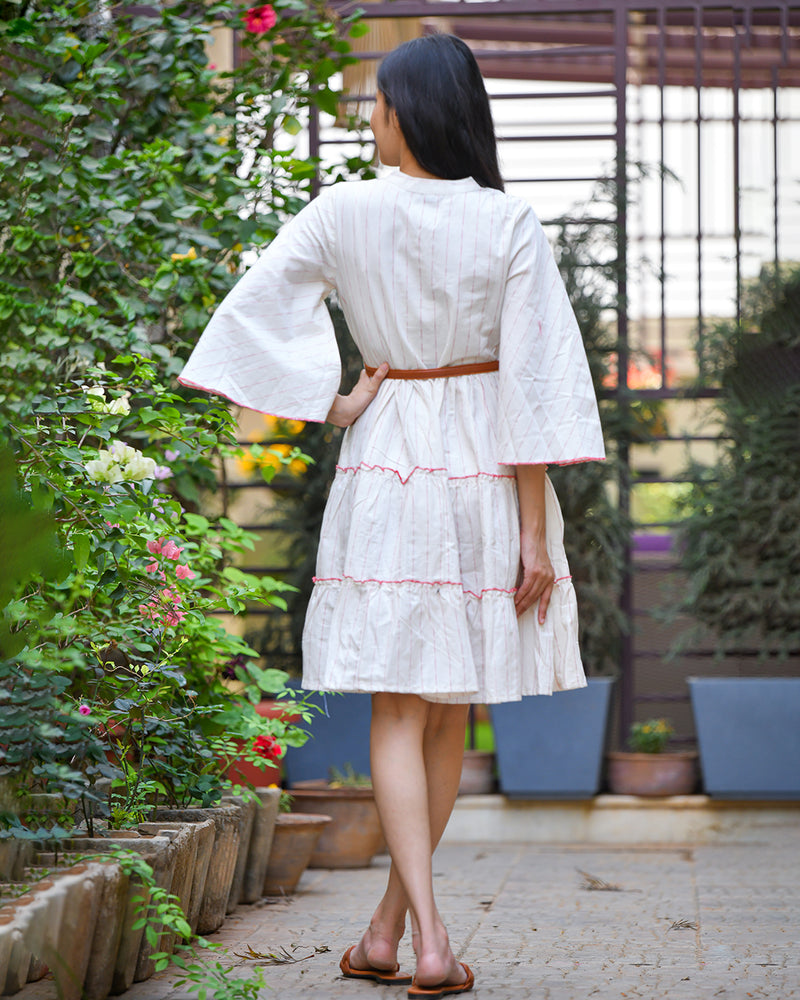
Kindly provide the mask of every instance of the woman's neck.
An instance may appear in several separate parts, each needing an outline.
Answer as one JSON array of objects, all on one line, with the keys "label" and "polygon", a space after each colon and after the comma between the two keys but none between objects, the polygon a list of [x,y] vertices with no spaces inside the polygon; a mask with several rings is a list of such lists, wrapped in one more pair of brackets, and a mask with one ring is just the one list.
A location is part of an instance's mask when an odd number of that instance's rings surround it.
[{"label": "woman's neck", "polygon": [[399,167],[400,171],[411,176],[433,179],[440,179],[435,175],[424,169],[418,162],[406,145],[404,143],[404,148],[401,149]]}]

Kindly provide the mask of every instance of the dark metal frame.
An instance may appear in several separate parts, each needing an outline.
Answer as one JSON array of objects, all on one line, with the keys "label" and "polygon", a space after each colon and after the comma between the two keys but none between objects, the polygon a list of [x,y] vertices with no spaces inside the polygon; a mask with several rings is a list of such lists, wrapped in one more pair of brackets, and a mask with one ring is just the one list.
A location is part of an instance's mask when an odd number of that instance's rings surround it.
[{"label": "dark metal frame", "polygon": [[[667,248],[664,178],[662,173],[659,227],[661,386],[653,389],[631,390],[628,385],[629,335],[628,290],[628,87],[637,81],[660,88],[659,119],[661,158],[665,160],[665,87],[678,84],[696,91],[697,178],[698,190],[696,221],[698,330],[701,339],[706,319],[704,297],[704,243],[701,190],[703,171],[701,139],[704,124],[702,98],[706,84],[726,85],[732,92],[735,283],[740,294],[742,286],[742,252],[740,134],[741,120],[740,95],[744,87],[769,85],[773,92],[773,140],[771,153],[775,179],[772,210],[774,263],[779,264],[780,210],[778,188],[778,89],[786,85],[800,85],[800,1],[778,0],[767,5],[750,1],[726,5],[685,0],[580,0],[559,4],[548,0],[495,0],[486,3],[457,0],[382,0],[364,7],[365,16],[372,18],[446,18],[452,30],[469,41],[486,76],[583,81],[605,86],[605,90],[587,89],[585,96],[615,96],[613,137],[616,146],[615,175],[617,198],[617,327],[619,343],[619,381],[615,394],[623,406],[631,398],[669,400],[715,396],[714,386],[680,389],[668,385],[665,376],[669,350],[665,279]],[[624,637],[620,675],[619,731],[626,734],[638,703],[685,700],[689,695],[653,691],[636,693],[636,664],[664,654],[639,648],[633,631]],[[632,552],[628,551],[622,606],[631,621],[645,612],[634,607]],[[620,483],[620,504],[630,509],[630,456],[625,445],[619,454],[628,473]],[[310,153],[318,157],[322,149],[318,117],[312,112],[310,131]],[[638,29],[644,40],[638,66],[629,61],[632,29]],[[531,45],[529,49],[496,50],[491,43],[511,39]],[[332,8],[343,15],[358,5],[350,0],[332,0]],[[566,136],[539,136],[540,141],[600,138],[579,133]],[[364,52],[360,58],[378,59],[382,53]],[[637,572],[659,571],[656,566],[639,566]],[[517,141],[532,137],[514,136],[505,141]],[[503,95],[507,100],[532,95]],[[690,38],[688,51],[681,44]],[[679,440],[665,435],[659,440]]]}]

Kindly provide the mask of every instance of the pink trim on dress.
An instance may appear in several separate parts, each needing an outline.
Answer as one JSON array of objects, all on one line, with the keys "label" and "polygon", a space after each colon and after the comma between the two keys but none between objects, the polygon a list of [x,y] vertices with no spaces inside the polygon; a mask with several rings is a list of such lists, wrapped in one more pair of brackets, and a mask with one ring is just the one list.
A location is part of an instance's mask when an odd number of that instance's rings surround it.
[{"label": "pink trim on dress", "polygon": [[[420,471],[432,473],[446,471],[445,467],[435,468],[415,466],[404,479],[399,470],[388,467],[361,463],[357,466],[336,466],[337,472],[350,472],[354,473],[363,469],[371,471],[375,470],[394,473],[400,480],[403,485],[407,484],[414,472]],[[453,481],[471,479],[482,477],[500,479],[512,479],[516,478],[515,474],[499,474],[480,471],[476,473],[462,476],[447,476],[448,481]]]},{"label": "pink trim on dress", "polygon": [[177,380],[180,384],[188,388],[196,389],[211,394],[220,396],[236,405],[245,409],[249,409],[269,416],[273,416],[280,420],[297,420],[309,423],[323,424],[327,421],[303,416],[284,416],[279,414],[268,412],[238,401],[225,393],[217,389],[209,388],[179,376]]},{"label": "pink trim on dress", "polygon": [[365,579],[359,579],[348,576],[341,577],[312,578],[314,583],[341,582],[352,582],[360,584],[371,583],[382,584],[400,584],[409,583],[430,586],[451,586],[461,588],[464,594],[481,600],[485,593],[496,592],[512,595],[517,592],[517,588],[509,589],[496,587],[484,588],[479,593],[465,589],[459,581],[426,581],[414,579],[386,580],[369,578]]}]

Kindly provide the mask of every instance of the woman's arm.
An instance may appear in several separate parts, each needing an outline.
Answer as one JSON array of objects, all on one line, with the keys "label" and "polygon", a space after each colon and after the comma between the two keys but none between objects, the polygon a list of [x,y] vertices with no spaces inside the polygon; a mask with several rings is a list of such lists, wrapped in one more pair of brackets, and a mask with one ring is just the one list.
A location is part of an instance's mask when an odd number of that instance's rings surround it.
[{"label": "woman's arm", "polygon": [[360,416],[375,396],[380,385],[389,369],[389,364],[383,363],[376,371],[372,377],[368,376],[365,370],[361,372],[359,381],[350,393],[346,395],[338,394],[326,418],[327,421],[339,427],[348,427]]},{"label": "woman's arm", "polygon": [[520,546],[521,566],[517,592],[515,596],[515,606],[518,617],[539,600],[538,619],[540,625],[544,623],[554,584],[555,574],[546,549],[545,480],[546,465],[515,465],[518,488],[520,515]]}]

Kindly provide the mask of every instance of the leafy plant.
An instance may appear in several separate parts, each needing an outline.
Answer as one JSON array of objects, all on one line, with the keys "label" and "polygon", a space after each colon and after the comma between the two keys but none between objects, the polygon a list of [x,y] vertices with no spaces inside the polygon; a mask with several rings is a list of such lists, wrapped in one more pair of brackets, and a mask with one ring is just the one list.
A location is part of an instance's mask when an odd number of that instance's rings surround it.
[{"label": "leafy plant", "polygon": [[674,730],[669,721],[663,718],[653,719],[642,722],[635,722],[631,726],[628,742],[632,751],[639,753],[650,753],[654,754],[663,752]]},{"label": "leafy plant", "polygon": [[[282,720],[261,720],[249,701],[233,699],[222,683],[223,665],[239,658],[245,663],[257,654],[239,637],[225,629],[216,612],[221,607],[236,615],[252,601],[280,603],[282,584],[242,572],[231,562],[253,544],[253,538],[224,516],[214,519],[186,510],[176,496],[175,473],[185,466],[212,468],[213,455],[237,451],[229,409],[207,399],[189,406],[159,382],[152,361],[130,356],[118,359],[119,370],[91,369],[91,383],[66,386],[57,400],[37,400],[36,420],[9,425],[17,451],[20,491],[30,505],[47,512],[65,554],[60,575],[31,571],[5,609],[17,653],[4,667],[10,682],[3,696],[4,758],[22,788],[60,791],[68,800],[80,800],[90,825],[99,797],[94,787],[101,776],[113,779],[104,809],[115,826],[135,822],[161,797],[174,805],[217,802],[224,787],[227,762],[261,734],[296,746],[306,738],[305,731]],[[251,666],[243,675],[257,692],[260,684],[280,687],[286,676]]]},{"label": "leafy plant", "polygon": [[[247,19],[238,0],[217,0],[200,6],[193,0],[160,0],[148,14],[128,14],[129,5],[73,0],[53,4],[22,0],[0,6],[0,82],[4,95],[0,127],[0,409],[28,412],[34,392],[53,392],[89,364],[134,351],[157,359],[166,375],[174,374],[220,299],[232,287],[244,257],[270,240],[284,221],[303,207],[315,169],[315,160],[298,155],[292,140],[311,108],[337,114],[336,74],[351,61],[346,35],[364,33],[356,14],[341,19],[329,14],[323,1],[274,0],[275,26],[267,31]],[[237,26],[237,68],[224,72],[209,61],[214,30]],[[355,153],[330,174],[369,171],[368,157]]]},{"label": "leafy plant", "polygon": [[719,323],[699,347],[707,383],[721,386],[714,408],[721,436],[720,458],[712,468],[693,465],[688,472],[694,483],[685,505],[687,516],[680,529],[681,565],[690,574],[683,608],[716,634],[719,655],[738,647],[786,657],[800,650],[800,594],[796,585],[796,567],[800,558],[800,437],[800,265],[783,265],[779,273],[767,266],[743,293],[741,323]]}]

